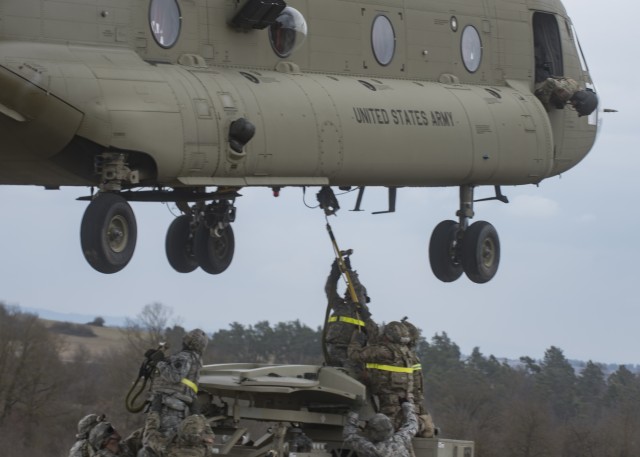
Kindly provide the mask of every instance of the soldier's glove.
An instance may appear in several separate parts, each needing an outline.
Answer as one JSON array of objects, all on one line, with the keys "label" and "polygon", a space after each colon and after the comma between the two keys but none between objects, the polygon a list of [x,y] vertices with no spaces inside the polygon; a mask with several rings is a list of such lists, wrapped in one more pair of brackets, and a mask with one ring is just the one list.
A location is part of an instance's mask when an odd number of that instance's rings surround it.
[{"label": "soldier's glove", "polygon": [[349,258],[348,256],[344,258],[344,263],[347,269],[349,270],[353,269],[352,268],[350,260],[350,256]]},{"label": "soldier's glove", "polygon": [[150,363],[151,363],[155,366],[158,362],[162,361],[165,359],[165,355],[163,351],[159,349],[158,350],[154,350],[148,357]]},{"label": "soldier's glove", "polygon": [[340,269],[338,261],[338,259],[334,259],[334,261],[332,264],[331,269],[330,276],[338,278],[340,275]]},{"label": "soldier's glove", "polygon": [[365,333],[360,331],[356,331],[353,335],[351,341],[354,342],[360,346],[365,346],[367,341],[367,338]]},{"label": "soldier's glove", "polygon": [[164,359],[164,353],[162,349],[161,349],[151,348],[153,349],[149,349],[144,353],[144,357],[150,361],[156,361],[156,362],[161,360]]}]

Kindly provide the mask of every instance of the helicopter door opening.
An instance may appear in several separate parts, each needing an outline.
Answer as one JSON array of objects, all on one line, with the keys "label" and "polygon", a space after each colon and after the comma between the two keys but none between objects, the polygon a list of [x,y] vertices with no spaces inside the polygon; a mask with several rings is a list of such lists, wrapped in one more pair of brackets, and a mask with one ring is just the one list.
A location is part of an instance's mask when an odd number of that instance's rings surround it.
[{"label": "helicopter door opening", "polygon": [[556,18],[553,14],[537,12],[533,16],[533,25],[535,53],[535,82],[538,83],[543,81],[550,77],[560,77],[564,76],[563,58],[560,33]]}]

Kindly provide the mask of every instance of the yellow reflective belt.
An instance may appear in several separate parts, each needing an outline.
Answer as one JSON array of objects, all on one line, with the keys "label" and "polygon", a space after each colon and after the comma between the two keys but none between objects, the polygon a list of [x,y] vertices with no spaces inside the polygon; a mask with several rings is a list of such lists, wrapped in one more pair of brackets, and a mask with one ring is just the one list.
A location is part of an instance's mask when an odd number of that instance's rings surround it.
[{"label": "yellow reflective belt", "polygon": [[386,371],[406,373],[413,373],[414,369],[415,368],[409,367],[401,367],[371,363],[367,363],[366,368],[376,369]]},{"label": "yellow reflective belt", "polygon": [[331,316],[328,321],[329,322],[334,322],[338,321],[348,323],[355,325],[364,327],[365,325],[364,321],[363,321],[353,318],[341,316],[340,317],[336,316]]},{"label": "yellow reflective belt", "polygon": [[190,388],[197,394],[198,392],[198,386],[194,383],[188,379],[184,378],[183,377],[180,382]]},{"label": "yellow reflective belt", "polygon": [[413,371],[420,371],[422,369],[421,364],[416,364],[412,366]]}]

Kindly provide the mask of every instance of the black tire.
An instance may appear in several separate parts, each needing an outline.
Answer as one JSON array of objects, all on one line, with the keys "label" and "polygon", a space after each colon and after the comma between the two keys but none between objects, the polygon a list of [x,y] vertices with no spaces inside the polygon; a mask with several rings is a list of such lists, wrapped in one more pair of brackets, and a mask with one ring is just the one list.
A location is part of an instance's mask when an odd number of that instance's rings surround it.
[{"label": "black tire", "polygon": [[234,255],[235,243],[232,227],[229,225],[223,230],[220,237],[211,236],[210,231],[203,223],[196,230],[194,242],[194,254],[200,267],[206,272],[210,274],[219,274],[226,270],[230,265]]},{"label": "black tire", "polygon": [[167,258],[169,263],[173,269],[180,273],[189,273],[195,270],[198,266],[198,262],[194,254],[194,240],[190,232],[190,225],[191,217],[187,215],[181,215],[174,219],[168,228],[165,241],[165,249]]},{"label": "black tire", "polygon": [[500,244],[497,232],[493,225],[485,221],[477,221],[470,226],[465,232],[462,243],[462,263],[464,271],[469,279],[476,283],[485,283],[491,280],[497,272],[500,260]]},{"label": "black tire", "polygon": [[435,276],[440,280],[444,282],[452,282],[458,279],[463,273],[463,268],[457,257],[457,233],[459,229],[459,224],[452,220],[446,220],[439,223],[434,229],[431,236],[429,246],[429,257],[431,268]]},{"label": "black tire", "polygon": [[83,253],[88,263],[96,270],[102,273],[109,274],[122,270],[129,262],[133,255],[137,239],[137,225],[133,211],[129,204],[122,196],[112,193],[101,193],[90,203],[85,211],[81,225],[81,244]]}]

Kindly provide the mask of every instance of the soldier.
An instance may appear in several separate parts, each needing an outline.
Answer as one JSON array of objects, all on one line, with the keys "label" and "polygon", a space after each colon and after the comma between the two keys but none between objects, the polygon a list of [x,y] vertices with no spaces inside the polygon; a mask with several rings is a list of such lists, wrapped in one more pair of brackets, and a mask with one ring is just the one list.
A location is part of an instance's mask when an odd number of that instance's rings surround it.
[{"label": "soldier", "polygon": [[349,356],[354,362],[364,363],[370,384],[372,393],[379,403],[379,410],[390,418],[396,429],[401,425],[400,408],[400,399],[413,399],[413,374],[412,361],[408,347],[409,338],[407,328],[400,322],[394,321],[385,325],[381,335],[374,344],[364,345],[362,339],[355,334],[348,349]]},{"label": "soldier", "polygon": [[583,116],[591,114],[597,107],[598,103],[597,95],[590,89],[581,90],[579,84],[574,80],[570,78],[558,77],[550,77],[536,85],[535,95],[537,96],[548,111],[553,107],[557,109],[563,109],[568,102],[575,109],[579,116]]},{"label": "soldier", "polygon": [[168,446],[166,452],[166,457],[209,457],[213,455],[212,446],[214,442],[215,435],[204,416],[198,414],[187,417],[179,426],[177,436]]},{"label": "soldier", "polygon": [[424,385],[424,380],[421,362],[417,352],[417,345],[420,335],[419,329],[405,318],[401,321],[407,329],[410,338],[408,346],[413,370],[413,395],[419,423],[419,429],[416,436],[421,437],[426,437],[430,438],[434,436],[435,432],[435,428],[431,417],[425,406]]},{"label": "soldier", "polygon": [[350,412],[343,430],[343,438],[346,444],[361,457],[377,457],[381,456],[408,457],[412,455],[411,441],[418,429],[418,423],[413,406],[410,402],[406,400],[401,407],[404,414],[403,424],[398,431],[394,433],[394,428],[390,419],[384,414],[377,414],[370,419],[365,430],[370,439],[364,437],[357,434],[358,428],[358,413]]},{"label": "soldier", "polygon": [[83,417],[78,423],[78,432],[76,435],[76,441],[70,450],[69,457],[90,457],[94,455],[95,451],[89,442],[89,435],[92,429],[100,422],[104,421],[105,415],[90,414]]},{"label": "soldier", "polygon": [[547,110],[550,110],[552,106],[558,109],[562,109],[575,93],[580,89],[578,83],[574,80],[570,78],[566,78],[548,77],[536,86],[535,94],[540,100]]},{"label": "soldier", "polygon": [[205,333],[198,328],[187,333],[183,339],[183,346],[181,351],[157,363],[157,369],[153,379],[151,391],[151,407],[159,412],[160,420],[159,430],[166,437],[170,437],[175,433],[179,423],[191,413],[191,406],[198,392],[197,384],[202,363],[202,355],[208,343],[208,339]]},{"label": "soldier", "polygon": [[89,435],[89,442],[96,452],[94,457],[111,457],[115,456],[130,457],[135,457],[135,450],[129,444],[130,437],[124,443],[119,433],[112,427],[111,423],[106,421],[102,421],[95,426],[91,431]]},{"label": "soldier", "polygon": [[143,450],[138,455],[138,457],[210,457],[213,453],[211,446],[214,441],[214,434],[204,416],[197,414],[188,416],[179,425],[177,429],[177,434],[171,437],[167,438],[159,431],[160,425],[160,418],[157,412],[153,411],[148,416],[145,425],[145,429],[143,441],[145,446]]},{"label": "soldier", "polygon": [[325,287],[329,307],[332,311],[331,315],[325,324],[324,341],[327,357],[326,363],[331,366],[345,367],[351,370],[356,377],[360,377],[362,370],[361,364],[355,363],[348,357],[348,346],[354,333],[363,332],[374,333],[375,325],[371,319],[371,314],[367,305],[369,299],[366,289],[360,282],[357,272],[352,270],[348,257],[345,261],[348,274],[357,297],[358,303],[354,303],[348,289],[342,298],[337,291],[337,284],[341,274],[337,258],[333,263]]}]

